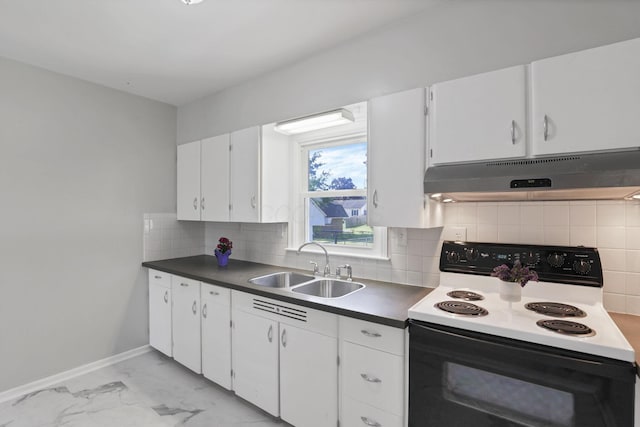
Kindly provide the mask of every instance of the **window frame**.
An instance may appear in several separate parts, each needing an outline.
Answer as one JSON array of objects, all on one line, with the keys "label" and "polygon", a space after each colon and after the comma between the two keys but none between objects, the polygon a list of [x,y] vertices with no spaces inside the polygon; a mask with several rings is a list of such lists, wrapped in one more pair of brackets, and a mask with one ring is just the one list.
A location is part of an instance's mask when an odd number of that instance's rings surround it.
[{"label": "window frame", "polygon": [[[309,213],[309,199],[320,197],[366,197],[368,202],[368,189],[312,191],[308,191],[308,171],[309,151],[321,148],[333,147],[361,142],[368,143],[367,132],[353,132],[344,135],[297,141],[292,146],[294,163],[292,176],[291,197],[293,207],[288,229],[289,245],[289,250],[295,250],[304,243],[310,234],[308,217]],[[328,244],[322,243],[330,254],[351,257],[388,260],[388,240],[386,227],[372,227],[374,238],[372,247],[364,247]],[[367,169],[367,178],[370,173]]]}]

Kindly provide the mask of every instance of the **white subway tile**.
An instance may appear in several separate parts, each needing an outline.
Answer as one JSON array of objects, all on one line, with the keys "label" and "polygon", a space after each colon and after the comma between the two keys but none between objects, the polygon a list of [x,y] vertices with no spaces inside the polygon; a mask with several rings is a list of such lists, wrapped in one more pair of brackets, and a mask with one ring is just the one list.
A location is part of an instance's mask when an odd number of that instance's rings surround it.
[{"label": "white subway tile", "polygon": [[551,245],[570,245],[570,231],[569,227],[565,226],[544,226],[544,244]]},{"label": "white subway tile", "polygon": [[595,227],[583,226],[570,226],[570,245],[574,246],[578,246],[580,245],[589,247],[593,247],[597,246],[596,229]]},{"label": "white subway tile", "polygon": [[407,257],[407,261],[406,268],[408,271],[421,272],[422,272],[423,262],[423,257],[418,255],[408,255]]},{"label": "white subway tile", "polygon": [[625,233],[626,243],[626,249],[640,249],[640,227],[626,227]]},{"label": "white subway tile", "polygon": [[625,284],[626,280],[625,273],[616,271],[603,271],[604,287],[604,292],[620,294],[624,294],[626,286]]},{"label": "white subway tile", "polygon": [[570,224],[569,217],[569,211],[570,209],[568,204],[556,205],[549,205],[545,204],[543,207],[543,222],[544,226],[567,226]]},{"label": "white subway tile", "polygon": [[640,273],[625,273],[625,293],[628,295],[636,295],[640,296]]},{"label": "white subway tile", "polygon": [[520,224],[520,205],[513,205],[499,204],[497,215],[498,213],[497,223],[499,227],[505,225],[516,225]]},{"label": "white subway tile", "polygon": [[640,250],[626,250],[626,268],[628,272],[640,273]]},{"label": "white subway tile", "polygon": [[508,225],[499,223],[498,228],[497,238],[497,242],[502,243],[520,243],[520,226],[516,225]]},{"label": "white subway tile", "polygon": [[476,223],[477,219],[477,203],[459,203],[458,210],[459,208],[458,215],[458,223]]},{"label": "white subway tile", "polygon": [[407,284],[417,286],[423,286],[423,276],[422,272],[412,271],[408,271],[407,274]]},{"label": "white subway tile", "polygon": [[627,271],[626,268],[627,263],[626,256],[626,251],[618,249],[599,249],[603,270],[612,271]]},{"label": "white subway tile", "polygon": [[584,205],[575,205],[571,204],[569,210],[570,208],[570,222],[572,226],[596,226],[596,204]]},{"label": "white subway tile", "polygon": [[538,204],[534,205],[534,204],[527,205],[523,203],[520,210],[520,223],[523,228],[538,226],[543,226],[543,206]]},{"label": "white subway tile", "polygon": [[598,226],[625,226],[625,205],[618,203],[603,203],[603,201],[598,201],[596,208],[596,221]]},{"label": "white subway tile", "polygon": [[[494,204],[479,203],[477,207],[477,221],[478,225],[497,225],[498,221],[498,205]],[[479,227],[479,234],[481,229],[483,227]]]},{"label": "white subway tile", "polygon": [[626,313],[633,315],[640,315],[640,297],[638,296],[626,296]]},{"label": "white subway tile", "polygon": [[391,274],[391,282],[402,284],[406,284],[407,282],[407,271],[405,270],[392,269]]},{"label": "white subway tile", "polygon": [[482,225],[479,224],[478,229],[477,235],[478,237],[478,241],[483,242],[496,242],[498,237],[498,229],[497,225],[488,225],[490,224]]},{"label": "white subway tile", "polygon": [[625,227],[604,226],[606,227],[599,226],[597,229],[597,244],[598,248],[624,249],[626,244],[625,237]]},{"label": "white subway tile", "polygon": [[527,244],[544,244],[544,228],[540,225],[541,226],[522,227],[521,232],[520,238],[522,243]]},{"label": "white subway tile", "polygon": [[629,226],[636,227],[640,227],[640,201],[628,201],[625,205],[625,211],[626,219],[625,217],[626,225]]},{"label": "white subway tile", "polygon": [[603,296],[605,309],[612,312],[622,313],[626,313],[626,299],[625,295],[617,294],[611,294],[605,292]]}]

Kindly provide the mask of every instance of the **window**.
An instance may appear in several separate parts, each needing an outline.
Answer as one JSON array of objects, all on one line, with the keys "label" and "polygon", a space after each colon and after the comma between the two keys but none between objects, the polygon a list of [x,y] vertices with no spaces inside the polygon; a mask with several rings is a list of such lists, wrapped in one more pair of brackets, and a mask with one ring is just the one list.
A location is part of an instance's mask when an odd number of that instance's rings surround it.
[{"label": "window", "polygon": [[357,104],[365,116],[355,125],[346,126],[342,131],[333,131],[330,136],[326,130],[320,134],[308,135],[297,140],[298,154],[294,157],[298,162],[299,177],[294,186],[294,195],[298,201],[293,222],[290,226],[290,246],[295,248],[306,241],[315,241],[326,247],[331,253],[370,257],[386,257],[386,228],[367,226],[367,149],[366,126],[366,104]]}]

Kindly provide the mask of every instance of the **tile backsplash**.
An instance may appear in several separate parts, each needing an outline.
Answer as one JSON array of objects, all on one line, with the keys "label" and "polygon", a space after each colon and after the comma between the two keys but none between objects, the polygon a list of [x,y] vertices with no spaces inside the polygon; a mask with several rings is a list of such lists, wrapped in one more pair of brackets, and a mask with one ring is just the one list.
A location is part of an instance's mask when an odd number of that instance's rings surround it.
[{"label": "tile backsplash", "polygon": [[606,308],[611,311],[640,315],[640,202],[622,201],[565,201],[561,202],[480,203],[460,203],[448,205],[445,210],[445,228],[443,236],[450,234],[451,227],[466,227],[468,241],[476,241],[577,246],[582,245],[598,248],[603,265],[604,275],[604,299]]},{"label": "tile backsplash", "polygon": [[[389,229],[389,260],[371,259],[337,256],[331,256],[332,268],[345,263],[352,265],[354,277],[429,287],[438,286],[439,256],[442,240],[452,238],[454,227],[465,227],[468,241],[535,244],[594,246],[598,248],[603,262],[605,307],[611,311],[640,315],[640,202],[606,201],[566,201],[562,202],[543,202],[459,203],[447,205],[445,211],[445,227],[429,229]],[[310,268],[309,261],[316,261],[322,267],[325,258],[322,254],[306,253],[299,254],[288,249],[287,224],[208,223],[177,221],[175,214],[146,214],[145,218],[144,249],[145,260],[186,256],[204,253],[212,255],[219,237],[225,236],[231,239],[234,245],[232,258],[306,270]]]}]

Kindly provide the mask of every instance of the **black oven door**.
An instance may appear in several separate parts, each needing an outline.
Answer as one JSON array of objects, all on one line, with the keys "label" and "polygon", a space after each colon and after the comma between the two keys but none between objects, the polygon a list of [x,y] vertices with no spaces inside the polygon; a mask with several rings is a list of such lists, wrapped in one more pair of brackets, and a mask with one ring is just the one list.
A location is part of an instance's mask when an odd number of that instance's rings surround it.
[{"label": "black oven door", "polygon": [[507,426],[594,427],[598,426],[633,427],[634,409],[635,364],[524,342],[415,321],[411,321],[409,328],[410,337],[409,354],[409,427],[455,427],[459,426],[490,427]]}]

